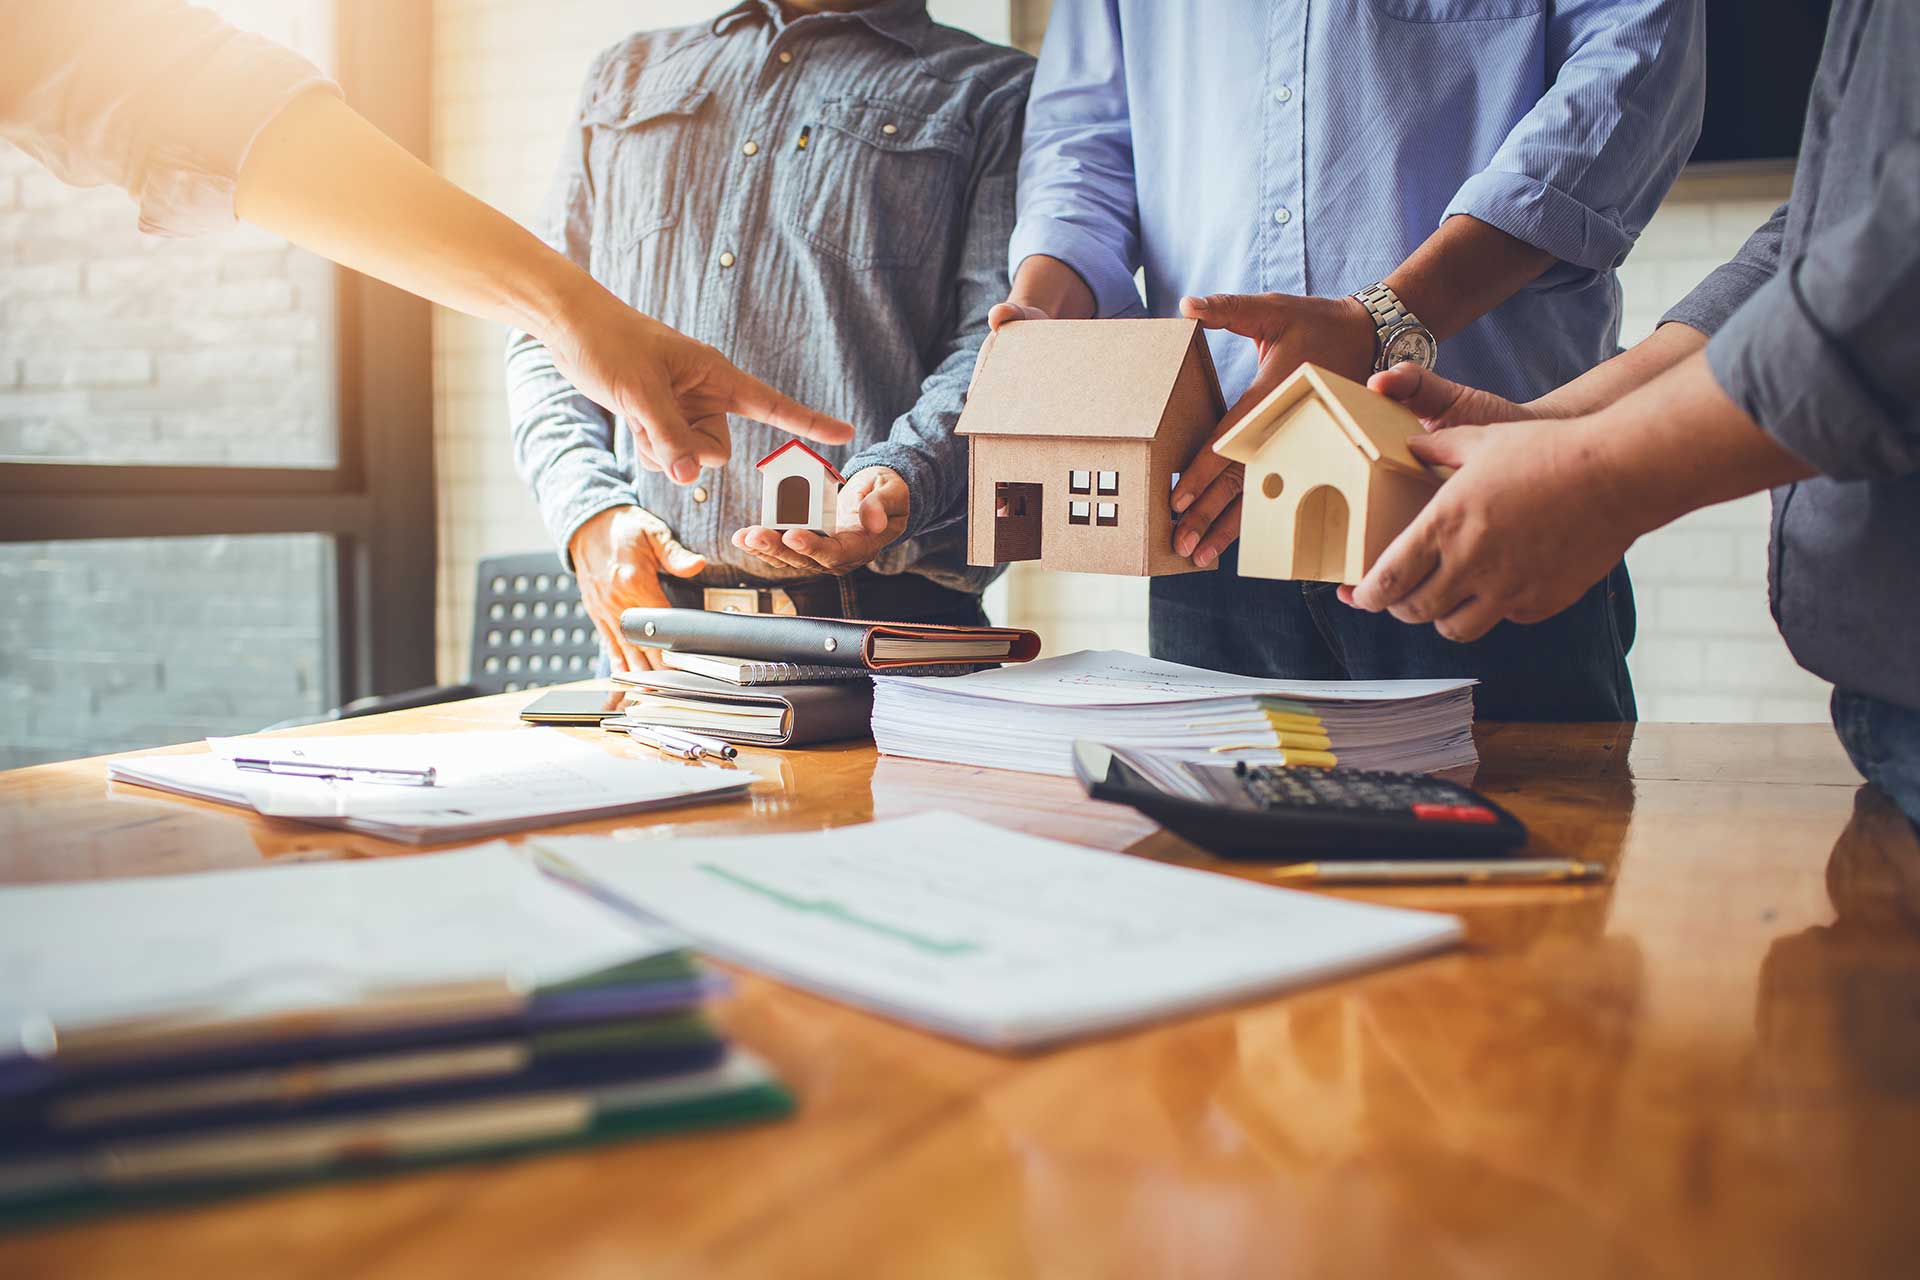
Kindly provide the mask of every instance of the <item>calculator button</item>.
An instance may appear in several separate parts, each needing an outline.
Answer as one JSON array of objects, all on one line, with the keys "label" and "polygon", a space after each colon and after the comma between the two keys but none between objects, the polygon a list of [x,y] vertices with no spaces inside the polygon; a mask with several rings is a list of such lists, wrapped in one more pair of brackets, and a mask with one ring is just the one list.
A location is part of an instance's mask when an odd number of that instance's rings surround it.
[{"label": "calculator button", "polygon": [[1496,823],[1497,819],[1493,811],[1481,806],[1452,804],[1416,803],[1411,810],[1415,817],[1422,820],[1462,822],[1486,824]]}]

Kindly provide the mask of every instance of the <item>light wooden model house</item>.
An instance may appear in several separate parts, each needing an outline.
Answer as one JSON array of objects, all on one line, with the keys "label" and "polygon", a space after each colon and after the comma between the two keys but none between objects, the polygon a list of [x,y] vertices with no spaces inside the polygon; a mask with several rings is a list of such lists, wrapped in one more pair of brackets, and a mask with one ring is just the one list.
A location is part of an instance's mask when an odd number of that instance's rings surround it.
[{"label": "light wooden model house", "polygon": [[980,565],[1033,560],[1047,569],[1141,576],[1193,571],[1196,566],[1172,551],[1171,491],[1179,471],[1206,442],[1225,410],[1209,351],[1197,322],[1180,319],[1024,321],[999,330],[982,350],[957,432],[969,438],[969,564]]},{"label": "light wooden model house", "polygon": [[1214,450],[1246,467],[1238,572],[1244,576],[1357,584],[1377,558],[1425,505],[1442,480],[1410,454],[1405,441],[1423,431],[1416,417],[1402,406],[1350,380],[1306,363],[1214,444]]},{"label": "light wooden model house", "polygon": [[763,482],[761,525],[774,529],[811,529],[830,534],[834,532],[839,493],[846,480],[831,463],[798,440],[790,440],[761,459],[756,465]]}]

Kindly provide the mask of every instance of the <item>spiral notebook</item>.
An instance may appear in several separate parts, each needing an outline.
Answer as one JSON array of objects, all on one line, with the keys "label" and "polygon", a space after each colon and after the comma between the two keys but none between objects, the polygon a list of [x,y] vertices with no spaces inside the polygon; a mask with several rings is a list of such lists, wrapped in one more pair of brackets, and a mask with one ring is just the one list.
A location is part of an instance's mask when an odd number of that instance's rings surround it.
[{"label": "spiral notebook", "polygon": [[[681,652],[669,650],[661,653],[662,664],[669,668],[706,676],[740,686],[770,685],[865,679],[868,672],[860,668],[751,659]],[[619,681],[621,673],[616,673],[614,678]]]}]

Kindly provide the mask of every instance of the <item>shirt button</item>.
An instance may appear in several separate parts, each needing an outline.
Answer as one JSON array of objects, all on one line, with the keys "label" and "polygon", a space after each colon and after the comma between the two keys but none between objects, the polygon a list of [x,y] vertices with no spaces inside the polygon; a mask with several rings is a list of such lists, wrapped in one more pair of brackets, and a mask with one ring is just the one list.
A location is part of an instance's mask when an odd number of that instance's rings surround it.
[{"label": "shirt button", "polygon": [[757,155],[760,149],[757,142],[750,140],[745,142],[742,148],[743,155],[750,157]]},{"label": "shirt button", "polygon": [[708,499],[709,495],[706,487],[695,487],[692,491],[692,497],[696,503],[705,503]]},{"label": "shirt button", "polygon": [[737,260],[735,254],[730,251],[724,251],[719,258],[719,263],[722,268],[730,268],[734,266]]},{"label": "shirt button", "polygon": [[790,51],[783,50],[778,55],[778,60],[781,64],[786,65],[791,64],[794,59],[794,54]]},{"label": "shirt button", "polygon": [[1292,220],[1292,212],[1287,207],[1280,207],[1274,212],[1273,218],[1277,224],[1286,225]]},{"label": "shirt button", "polygon": [[1277,88],[1274,93],[1274,97],[1276,101],[1283,104],[1289,102],[1294,94],[1292,90],[1289,86],[1283,85]]},{"label": "shirt button", "polygon": [[892,123],[887,123],[882,125],[882,132],[884,135],[891,136],[898,133],[898,127]]}]

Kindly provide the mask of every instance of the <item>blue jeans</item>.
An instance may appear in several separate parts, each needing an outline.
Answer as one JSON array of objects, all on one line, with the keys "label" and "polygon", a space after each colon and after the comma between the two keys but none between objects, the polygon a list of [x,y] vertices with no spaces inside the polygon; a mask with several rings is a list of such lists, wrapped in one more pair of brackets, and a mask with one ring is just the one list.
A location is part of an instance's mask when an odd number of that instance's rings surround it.
[{"label": "blue jeans", "polygon": [[1479,678],[1474,704],[1478,718],[1499,721],[1631,721],[1638,715],[1625,657],[1636,627],[1633,597],[1624,563],[1561,614],[1536,625],[1501,624],[1478,641],[1461,645],[1441,637],[1430,625],[1414,626],[1340,604],[1333,584],[1238,577],[1237,546],[1228,549],[1216,571],[1155,578],[1150,587],[1150,638],[1154,657],[1243,674],[1295,679]]},{"label": "blue jeans", "polygon": [[1867,780],[1888,794],[1920,832],[1920,712],[1870,697],[1836,688],[1831,699],[1831,713],[1836,732],[1855,766]]}]

